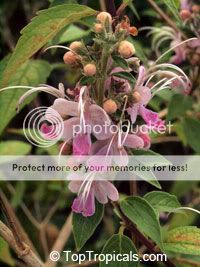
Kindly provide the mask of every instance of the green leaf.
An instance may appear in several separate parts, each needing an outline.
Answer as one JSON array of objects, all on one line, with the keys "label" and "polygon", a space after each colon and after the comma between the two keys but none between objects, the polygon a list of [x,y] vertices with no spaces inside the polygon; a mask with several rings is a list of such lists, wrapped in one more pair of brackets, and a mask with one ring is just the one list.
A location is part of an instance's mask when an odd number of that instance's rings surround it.
[{"label": "green leaf", "polygon": [[25,181],[18,181],[15,186],[15,193],[12,198],[11,202],[11,206],[14,208],[17,208],[21,203],[26,189],[26,185]]},{"label": "green leaf", "polygon": [[[147,170],[141,170],[141,171],[137,169],[138,170],[133,170],[135,171],[130,173],[133,173],[135,175],[136,175],[150,184],[154,186],[159,189],[161,189],[161,186],[152,170],[150,168]],[[141,168],[146,167],[148,167],[140,163]],[[136,164],[137,166],[137,163]]]},{"label": "green leaf", "polygon": [[133,223],[137,225],[138,229],[153,240],[154,242],[160,246],[162,246],[162,240],[160,224],[156,213],[151,205],[144,199],[140,197],[129,197],[124,200],[122,200],[120,205],[123,212]]},{"label": "green leaf", "polygon": [[118,72],[112,73],[112,76],[114,76],[127,80],[133,85],[135,84],[136,80],[134,76],[130,73],[125,71],[124,72],[122,71],[123,72]]},{"label": "green leaf", "polygon": [[165,0],[163,1],[165,4],[169,9],[177,20],[180,21],[179,10],[180,5],[180,1],[178,0]]},{"label": "green leaf", "polygon": [[0,262],[2,262],[9,266],[15,266],[15,263],[11,255],[9,247],[7,243],[0,237]]},{"label": "green leaf", "polygon": [[187,142],[192,148],[192,149],[198,153],[200,153],[200,141],[199,143],[200,137],[200,121],[199,121],[195,119],[189,118],[185,118],[183,121],[183,125],[184,131],[187,141]]},{"label": "green leaf", "polygon": [[81,86],[86,85],[90,85],[94,83],[95,79],[94,77],[90,77],[84,76],[80,79],[79,83],[80,81],[80,85],[83,85]]},{"label": "green leaf", "polygon": [[171,252],[192,255],[199,255],[200,257],[200,229],[196,227],[192,226],[187,226],[185,227],[179,227],[172,230],[167,233],[167,236],[164,243],[164,248],[167,252]]},{"label": "green leaf", "polygon": [[117,65],[119,67],[120,67],[124,69],[128,69],[129,67],[127,61],[123,58],[119,56],[113,55],[112,57],[114,61]]},{"label": "green leaf", "polygon": [[31,145],[27,143],[19,141],[3,141],[5,142],[0,142],[0,155],[25,155],[30,153],[31,149]]},{"label": "green leaf", "polygon": [[[36,85],[45,83],[51,71],[51,65],[47,62],[43,60],[31,60],[26,63],[16,70],[9,82],[9,86],[20,85],[36,86]],[[0,92],[0,115],[1,119],[0,130],[0,135],[11,120],[16,114],[16,109],[19,98],[28,90],[22,89],[11,89],[6,91]],[[29,103],[36,95],[32,95],[32,96],[28,98],[20,108],[24,108],[22,107]]]},{"label": "green leaf", "polygon": [[88,35],[90,32],[90,30],[84,30],[77,26],[72,24],[73,25],[69,25],[67,28],[62,30],[54,39],[49,42],[51,45],[64,43],[69,42],[76,41],[74,40],[79,40],[84,37]]},{"label": "green leaf", "polygon": [[[138,253],[135,247],[135,246],[129,238],[123,235],[119,234],[115,234],[107,241],[102,251],[102,254],[106,255],[110,254],[114,255],[112,254],[119,255],[117,254],[126,255],[130,255],[130,251],[131,252],[133,256],[134,254],[137,255]],[[123,261],[119,262],[120,261],[112,261],[106,264],[106,262],[101,261],[100,263],[100,267],[108,267],[106,266],[113,267],[138,267],[139,265],[138,263],[138,258],[136,258],[137,261],[132,261],[132,259],[128,260],[126,256]]]},{"label": "green leaf", "polygon": [[191,97],[190,96],[186,96],[179,94],[177,94],[173,96],[169,104],[167,118],[168,121],[183,115],[187,112],[185,111],[192,109],[192,106],[193,102]]},{"label": "green leaf", "polygon": [[[163,156],[149,149],[148,150],[138,149],[139,150],[134,150],[133,154],[137,156],[144,156],[145,162],[145,164],[143,161],[143,164],[148,166],[153,167],[155,164],[161,166],[166,166],[171,165],[171,162],[169,161]],[[139,160],[139,157],[138,158]]]},{"label": "green leaf", "polygon": [[84,246],[87,241],[93,234],[95,230],[101,221],[103,217],[104,210],[104,206],[98,203],[96,203],[96,210],[95,214],[91,217],[84,217],[80,214],[73,213],[73,231],[77,250],[79,250]]},{"label": "green leaf", "polygon": [[38,16],[34,17],[30,24],[29,24],[21,31],[22,35],[19,40],[12,56],[9,61],[8,65],[4,71],[3,86],[5,86],[12,75],[15,73],[16,69],[29,59],[33,55],[46,44],[50,40],[64,27],[69,24],[79,20],[82,18],[93,15],[97,12],[86,6],[79,5],[73,4],[65,4],[63,5],[58,5],[54,7],[44,10],[38,12]]},{"label": "green leaf", "polygon": [[172,186],[171,191],[170,193],[175,195],[179,198],[183,197],[185,195],[189,192],[193,190],[194,188],[198,186],[199,182],[198,180],[196,181],[191,181],[193,180],[189,181],[188,180],[186,181],[175,181]]},{"label": "green leaf", "polygon": [[147,202],[157,211],[160,213],[163,212],[173,212],[174,209],[181,207],[181,205],[178,200],[177,197],[166,192],[158,191],[152,191],[154,192],[147,193],[144,197]]},{"label": "green leaf", "polygon": [[187,144],[187,140],[186,135],[185,135],[183,126],[181,122],[178,122],[174,124],[173,127],[174,130],[182,143],[186,146]]},{"label": "green leaf", "polygon": [[51,3],[50,7],[53,7],[57,5],[68,4],[77,4],[77,1],[75,0],[52,0]]}]

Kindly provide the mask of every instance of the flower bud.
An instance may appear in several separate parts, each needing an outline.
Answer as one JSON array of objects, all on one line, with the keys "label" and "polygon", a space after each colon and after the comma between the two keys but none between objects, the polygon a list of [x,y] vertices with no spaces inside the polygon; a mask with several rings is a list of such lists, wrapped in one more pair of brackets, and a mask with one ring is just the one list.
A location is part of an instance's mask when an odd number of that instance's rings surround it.
[{"label": "flower bud", "polygon": [[103,108],[108,114],[112,114],[116,112],[117,110],[117,105],[115,101],[111,99],[106,100],[103,104]]},{"label": "flower bud", "polygon": [[76,63],[77,63],[77,57],[73,52],[69,51],[70,52],[66,52],[63,57],[64,63],[67,64],[72,65]]},{"label": "flower bud", "polygon": [[71,43],[69,47],[70,49],[76,52],[83,46],[81,42],[77,41],[75,41]]},{"label": "flower bud", "polygon": [[192,7],[192,11],[195,13],[199,13],[200,11],[200,5],[193,5]]},{"label": "flower bud", "polygon": [[129,27],[129,31],[132,36],[137,36],[138,34],[138,29],[136,27],[132,26],[133,27]]},{"label": "flower bud", "polygon": [[193,66],[198,64],[200,60],[200,55],[196,53],[194,54],[193,55],[190,62],[191,62],[191,66],[192,64]]},{"label": "flower bud", "polygon": [[132,95],[134,100],[134,102],[138,103],[139,102],[141,101],[141,96],[139,92],[135,91],[134,91]]},{"label": "flower bud", "polygon": [[186,20],[190,19],[191,17],[191,12],[189,10],[185,9],[183,9],[182,11],[181,9],[180,16],[183,21]]},{"label": "flower bud", "polygon": [[135,48],[134,48],[133,44],[127,41],[124,41],[120,42],[118,50],[119,53],[122,57],[127,58],[131,57],[135,52]]},{"label": "flower bud", "polygon": [[96,73],[96,68],[95,64],[90,63],[84,66],[84,74],[87,76],[94,76]]},{"label": "flower bud", "polygon": [[111,15],[107,12],[102,12],[97,15],[97,20],[101,22],[103,25],[107,19],[108,19],[110,23],[112,23],[112,19]]},{"label": "flower bud", "polygon": [[97,23],[94,25],[94,29],[96,33],[101,33],[103,29],[103,28],[102,24],[98,23]]}]

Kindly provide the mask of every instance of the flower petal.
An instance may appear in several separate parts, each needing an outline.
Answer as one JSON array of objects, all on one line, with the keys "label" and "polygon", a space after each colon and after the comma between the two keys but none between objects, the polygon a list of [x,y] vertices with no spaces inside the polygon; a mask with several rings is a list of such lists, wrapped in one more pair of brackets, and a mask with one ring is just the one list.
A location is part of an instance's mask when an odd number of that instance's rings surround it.
[{"label": "flower petal", "polygon": [[88,134],[79,134],[73,138],[73,155],[78,156],[89,155],[91,147],[91,142],[90,135]]},{"label": "flower petal", "polygon": [[80,121],[78,117],[74,117],[64,121],[63,124],[63,131],[62,138],[65,140],[71,140],[75,135],[79,130],[80,132]]},{"label": "flower petal", "polygon": [[140,106],[139,113],[144,120],[147,124],[152,124],[152,125],[156,123],[159,119],[158,113],[152,111],[143,106]]},{"label": "flower petal", "polygon": [[85,217],[89,217],[94,215],[95,211],[95,199],[94,192],[93,188],[91,188],[89,194],[85,203],[83,209],[82,215]]},{"label": "flower petal", "polygon": [[135,104],[133,106],[128,108],[127,111],[131,118],[131,122],[134,123],[135,123],[135,122],[137,118],[140,105],[139,103]]},{"label": "flower petal", "polygon": [[73,193],[78,193],[83,182],[84,181],[70,181],[68,185],[69,190]]},{"label": "flower petal", "polygon": [[94,184],[93,189],[94,187],[94,193],[97,200],[99,202],[102,204],[106,204],[108,201],[107,194],[106,194],[104,185],[102,183],[104,182],[100,181],[95,181]]},{"label": "flower petal", "polygon": [[48,140],[51,140],[57,138],[56,130],[56,126],[54,125],[48,125],[47,123],[43,123],[40,128],[40,131],[43,137],[44,138]]},{"label": "flower petal", "polygon": [[142,148],[144,147],[144,143],[143,139],[136,135],[132,134],[128,134],[124,143],[124,146],[131,148]]},{"label": "flower petal", "polygon": [[89,108],[89,109],[88,113],[89,112],[88,116],[89,114],[88,124],[90,124],[94,127],[96,125],[105,126],[106,124],[109,125],[111,124],[111,121],[109,117],[105,111],[99,106],[95,104],[91,104]]},{"label": "flower petal", "polygon": [[118,201],[119,197],[119,194],[117,189],[116,188],[111,182],[107,181],[104,181],[100,183],[103,183],[104,190],[105,190],[107,195],[110,200],[114,201]]},{"label": "flower petal", "polygon": [[141,100],[140,103],[144,105],[147,105],[148,103],[151,99],[151,91],[149,87],[145,86],[142,86],[138,87],[137,91],[139,92],[141,96]]},{"label": "flower petal", "polygon": [[64,118],[66,118],[68,116],[78,116],[78,103],[73,101],[69,101],[65,99],[59,98],[55,100],[53,104],[50,108],[52,108],[56,111]]}]

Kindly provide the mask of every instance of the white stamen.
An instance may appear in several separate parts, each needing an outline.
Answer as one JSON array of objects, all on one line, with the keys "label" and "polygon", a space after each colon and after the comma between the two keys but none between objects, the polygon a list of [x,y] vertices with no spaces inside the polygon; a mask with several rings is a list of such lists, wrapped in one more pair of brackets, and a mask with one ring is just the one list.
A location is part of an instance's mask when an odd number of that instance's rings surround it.
[{"label": "white stamen", "polygon": [[35,87],[27,86],[8,86],[10,87],[5,87],[1,89],[0,88],[0,92],[3,91],[5,91],[11,89],[31,89]]},{"label": "white stamen", "polygon": [[176,48],[188,42],[199,39],[195,37],[196,38],[191,38],[184,41],[172,47],[162,54],[155,62],[155,64],[167,54],[171,51],[172,51]]},{"label": "white stamen", "polygon": [[187,210],[192,211],[196,213],[200,214],[200,211],[193,208],[187,207],[179,207],[181,208],[177,208],[172,211],[173,212],[175,212],[181,210]]},{"label": "white stamen", "polygon": [[70,51],[74,54],[81,59],[80,55],[79,55],[73,50],[68,47],[60,45],[54,45],[49,47],[48,47],[43,51],[46,52],[48,50],[55,48],[60,48]]},{"label": "white stamen", "polygon": [[84,116],[85,106],[86,101],[84,101],[84,94],[87,89],[87,87],[85,86],[81,88],[80,93],[78,106],[78,110],[80,114],[80,124],[83,128],[83,131],[85,134],[86,130],[86,125]]},{"label": "white stamen", "polygon": [[42,91],[50,94],[58,98],[64,98],[65,96],[62,92],[55,88],[51,87],[48,87],[44,86],[46,87],[32,87],[32,89],[31,89],[21,96],[18,102],[18,110],[20,105],[28,96],[29,96],[33,93],[40,91]]}]

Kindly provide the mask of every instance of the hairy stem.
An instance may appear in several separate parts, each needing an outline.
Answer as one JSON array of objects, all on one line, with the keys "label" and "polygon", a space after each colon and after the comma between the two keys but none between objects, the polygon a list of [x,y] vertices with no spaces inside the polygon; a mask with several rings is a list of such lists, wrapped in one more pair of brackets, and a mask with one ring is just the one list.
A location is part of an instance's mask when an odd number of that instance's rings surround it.
[{"label": "hairy stem", "polygon": [[98,104],[101,106],[103,106],[104,96],[105,83],[107,76],[107,68],[109,56],[109,48],[106,46],[105,46],[102,51],[102,55],[101,62],[100,66],[99,77],[97,77],[97,84],[98,100]]}]

